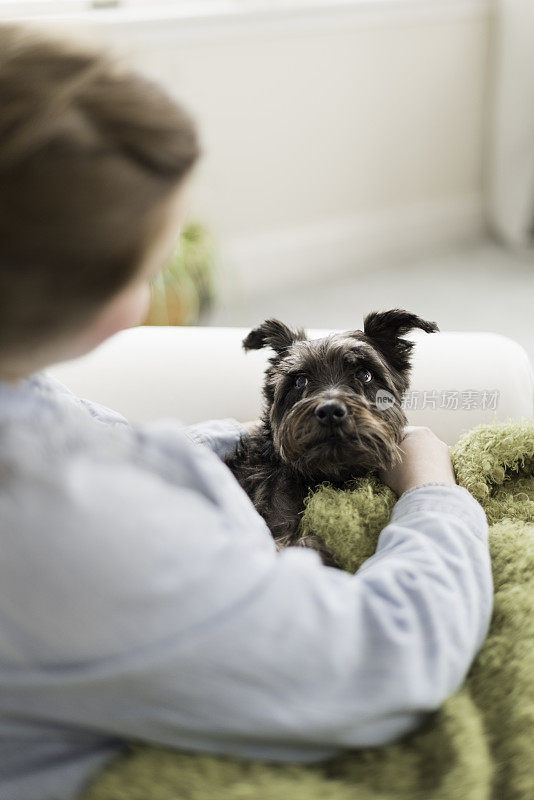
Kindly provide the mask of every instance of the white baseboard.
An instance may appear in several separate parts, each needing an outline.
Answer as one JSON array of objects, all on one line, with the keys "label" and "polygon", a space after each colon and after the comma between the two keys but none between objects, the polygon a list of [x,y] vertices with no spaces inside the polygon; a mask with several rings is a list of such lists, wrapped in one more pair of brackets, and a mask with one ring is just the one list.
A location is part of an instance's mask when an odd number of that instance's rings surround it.
[{"label": "white baseboard", "polygon": [[476,241],[485,231],[482,198],[476,195],[380,210],[376,212],[322,221],[304,226],[241,237],[221,243],[223,269],[226,277],[225,284],[229,291],[237,291],[244,296],[252,296],[281,287],[294,287],[305,281],[317,281],[328,276],[345,275],[397,259],[421,257],[452,247]]}]

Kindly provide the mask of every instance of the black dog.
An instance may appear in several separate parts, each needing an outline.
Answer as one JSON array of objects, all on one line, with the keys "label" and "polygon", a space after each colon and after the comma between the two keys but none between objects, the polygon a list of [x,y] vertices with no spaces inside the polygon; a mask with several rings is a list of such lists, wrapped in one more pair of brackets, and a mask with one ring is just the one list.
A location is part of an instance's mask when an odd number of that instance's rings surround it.
[{"label": "black dog", "polygon": [[226,462],[267,523],[279,548],[296,544],[313,547],[321,552],[325,563],[331,563],[319,543],[299,536],[300,517],[309,489],[326,479],[339,487],[348,479],[394,465],[399,459],[399,447],[406,418],[401,407],[402,396],[409,386],[410,354],[413,344],[401,337],[416,327],[428,333],[438,331],[438,326],[404,310],[395,309],[381,313],[372,311],[365,319],[363,331],[355,330],[310,341],[303,330],[294,331],[276,319],[267,320],[249,333],[242,343],[245,350],[271,347],[275,353],[269,360],[263,391],[265,403],[258,432],[250,436],[244,436]]}]

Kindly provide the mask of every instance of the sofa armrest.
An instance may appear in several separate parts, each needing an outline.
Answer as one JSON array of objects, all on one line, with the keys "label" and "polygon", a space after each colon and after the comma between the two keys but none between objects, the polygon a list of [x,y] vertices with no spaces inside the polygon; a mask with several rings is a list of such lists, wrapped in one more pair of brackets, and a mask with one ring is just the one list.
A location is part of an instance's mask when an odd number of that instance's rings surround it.
[{"label": "sofa armrest", "polygon": [[[211,418],[234,417],[241,421],[256,418],[260,412],[262,377],[270,351],[242,352],[241,341],[249,330],[241,328],[186,327],[138,327],[117,334],[87,356],[52,367],[48,371],[77,394],[108,406],[120,412],[132,421],[142,422],[163,417],[177,417],[187,424]],[[406,413],[410,424],[430,426],[446,443],[453,444],[462,432],[482,422],[533,416],[534,378],[527,354],[519,344],[503,336],[490,333],[446,332],[432,335],[414,333],[410,338],[415,342],[411,388],[406,400]],[[311,338],[322,336],[328,331],[309,330]]]}]

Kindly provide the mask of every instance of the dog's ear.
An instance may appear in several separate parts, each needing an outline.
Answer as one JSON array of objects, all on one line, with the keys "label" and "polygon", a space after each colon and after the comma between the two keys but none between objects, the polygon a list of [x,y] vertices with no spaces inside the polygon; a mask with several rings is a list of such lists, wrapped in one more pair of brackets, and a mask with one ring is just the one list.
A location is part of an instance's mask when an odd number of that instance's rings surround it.
[{"label": "dog's ear", "polygon": [[294,331],[278,320],[274,319],[269,319],[250,331],[243,341],[243,346],[246,351],[266,347],[271,347],[277,354],[282,355],[295,341],[307,339],[305,333],[302,329]]},{"label": "dog's ear", "polygon": [[374,346],[378,348],[387,359],[397,370],[402,371],[410,368],[410,355],[414,344],[401,336],[414,329],[420,329],[428,333],[438,332],[439,328],[435,322],[427,321],[416,315],[401,309],[394,309],[384,312],[372,312],[364,318],[364,333]]}]

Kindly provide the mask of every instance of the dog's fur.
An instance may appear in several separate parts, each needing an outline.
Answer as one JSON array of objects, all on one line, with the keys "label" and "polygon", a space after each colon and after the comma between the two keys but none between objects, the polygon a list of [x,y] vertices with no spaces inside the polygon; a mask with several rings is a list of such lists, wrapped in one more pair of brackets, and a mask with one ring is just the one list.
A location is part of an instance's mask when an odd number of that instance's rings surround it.
[{"label": "dog's fur", "polygon": [[[326,480],[340,486],[348,479],[393,466],[400,458],[399,444],[406,421],[401,405],[402,396],[408,387],[412,343],[401,337],[416,327],[428,333],[438,331],[437,325],[403,310],[395,309],[385,312],[372,312],[364,319],[364,328],[310,341],[302,329],[294,331],[276,319],[268,319],[249,333],[242,343],[245,350],[271,347],[275,353],[269,360],[263,392],[265,402],[258,432],[243,437],[226,462],[265,520],[279,548],[295,544],[317,548],[326,563],[331,563],[328,555],[313,538],[299,536],[300,517],[306,496],[312,487]],[[385,406],[376,401],[378,389],[389,401]]]}]

